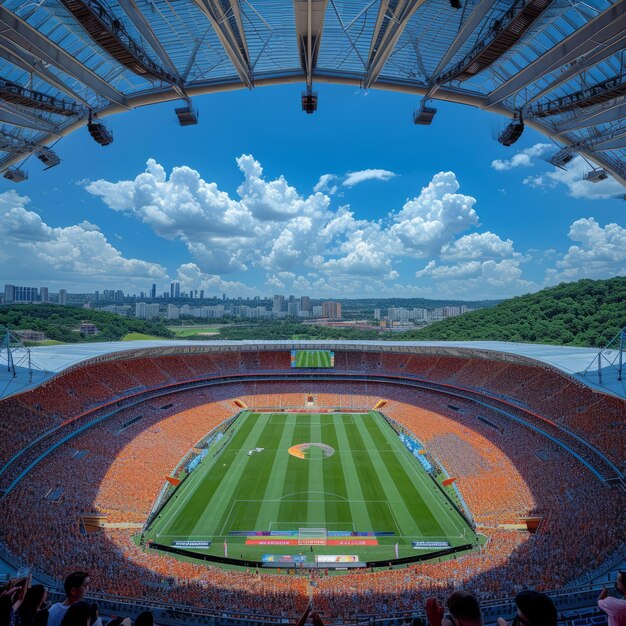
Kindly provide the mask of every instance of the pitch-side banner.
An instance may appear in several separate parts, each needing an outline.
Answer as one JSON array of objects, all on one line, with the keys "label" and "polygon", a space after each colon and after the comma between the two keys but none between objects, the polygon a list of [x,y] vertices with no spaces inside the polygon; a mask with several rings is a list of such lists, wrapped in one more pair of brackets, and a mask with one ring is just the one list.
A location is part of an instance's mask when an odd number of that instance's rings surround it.
[{"label": "pitch-side banner", "polygon": [[317,563],[355,563],[359,562],[359,557],[356,555],[317,555],[316,558]]},{"label": "pitch-side banner", "polygon": [[176,540],[172,543],[174,547],[199,548],[210,548],[211,545],[211,541],[193,540]]}]

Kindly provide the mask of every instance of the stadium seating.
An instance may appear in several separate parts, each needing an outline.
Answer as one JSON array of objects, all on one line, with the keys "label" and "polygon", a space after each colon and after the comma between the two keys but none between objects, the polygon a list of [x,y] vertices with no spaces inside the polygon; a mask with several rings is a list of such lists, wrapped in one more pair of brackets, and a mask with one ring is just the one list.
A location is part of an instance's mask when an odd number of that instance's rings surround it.
[{"label": "stadium seating", "polygon": [[[159,391],[160,387],[220,375],[289,370],[289,351],[264,351],[244,353],[230,352],[115,360],[74,369],[29,392],[0,402],[0,459],[3,463],[39,436],[48,433],[0,477],[0,488],[63,438],[90,423],[95,424],[49,454],[0,504],[0,542],[25,562],[60,579],[77,564],[93,572],[93,588],[105,593],[227,610],[235,606],[251,613],[296,614],[307,603],[309,587],[306,577],[283,575],[264,576],[178,562],[141,549],[130,541],[131,530],[113,529],[83,535],[79,522],[81,513],[105,513],[109,522],[142,523],[146,518],[168,474],[201,436],[238,411],[232,400],[240,399],[249,407],[304,407],[309,393],[316,408],[371,408],[381,397],[389,401],[382,411],[413,433],[452,475],[481,532],[489,538],[484,550],[448,562],[419,564],[402,570],[350,573],[339,577],[316,573],[315,603],[326,615],[344,618],[356,615],[410,609],[431,594],[444,595],[462,584],[483,599],[514,595],[519,580],[545,590],[561,586],[581,572],[595,568],[621,548],[624,531],[614,518],[616,496],[580,463],[548,439],[490,409],[465,399],[379,382],[252,381],[193,388],[182,393]],[[621,464],[626,446],[624,401],[599,393],[548,368],[493,360],[427,355],[348,351],[335,353],[335,370],[408,375],[439,384],[453,385],[506,400],[512,413],[533,420],[520,406],[538,413],[537,422],[547,433],[584,453],[584,446],[567,431],[574,431]],[[502,528],[528,515],[544,518],[536,535]],[[64,490],[58,501],[46,498],[56,488]],[[106,412],[122,407],[116,415],[96,423]],[[33,541],[45,527],[45,541]],[[140,406],[128,406],[142,398]]]}]

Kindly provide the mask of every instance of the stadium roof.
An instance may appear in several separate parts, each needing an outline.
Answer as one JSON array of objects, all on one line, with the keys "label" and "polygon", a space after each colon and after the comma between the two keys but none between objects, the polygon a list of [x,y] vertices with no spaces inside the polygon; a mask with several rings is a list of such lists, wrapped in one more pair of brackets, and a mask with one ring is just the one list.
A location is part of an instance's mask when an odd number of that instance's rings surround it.
[{"label": "stadium roof", "polygon": [[55,375],[71,367],[91,361],[101,361],[123,357],[129,358],[148,357],[209,351],[249,351],[261,349],[284,349],[377,350],[382,349],[388,352],[408,352],[465,357],[473,357],[542,364],[556,368],[593,388],[626,398],[626,381],[617,381],[617,369],[609,365],[609,361],[615,362],[615,354],[603,356],[602,385],[598,381],[597,366],[598,350],[593,348],[563,347],[537,344],[485,341],[394,342],[388,341],[276,341],[264,340],[252,341],[151,341],[86,343],[36,347],[30,349],[32,377],[29,373],[27,355],[24,349],[13,351],[17,375],[14,379],[6,367],[6,350],[0,352],[0,394],[1,398],[35,387]]},{"label": "stadium roof", "polygon": [[[624,44],[626,36],[626,0],[292,0],[20,0],[6,0],[0,4],[0,172],[33,153],[49,166],[59,163],[55,154],[42,149],[84,124],[95,114],[99,117],[158,102],[182,100],[178,114],[182,124],[197,121],[189,98],[199,94],[282,83],[303,82],[311,97],[316,83],[331,82],[398,91],[471,105],[512,117],[521,112],[525,121],[566,149],[556,159],[562,166],[577,152],[626,183],[626,78]],[[107,132],[96,125],[89,130],[100,143],[108,141]]]}]

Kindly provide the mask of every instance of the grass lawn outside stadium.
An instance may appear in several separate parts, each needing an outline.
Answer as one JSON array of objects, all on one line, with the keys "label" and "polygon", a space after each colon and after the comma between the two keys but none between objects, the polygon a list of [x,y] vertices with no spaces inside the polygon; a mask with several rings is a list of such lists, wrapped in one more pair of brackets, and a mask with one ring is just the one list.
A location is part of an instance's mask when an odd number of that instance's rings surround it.
[{"label": "grass lawn outside stadium", "polygon": [[[261,561],[263,554],[305,556],[309,563],[315,561],[315,554],[358,555],[360,561],[394,560],[396,542],[400,558],[430,552],[412,548],[412,541],[447,541],[452,547],[477,542],[474,531],[448,501],[382,416],[377,413],[260,413],[243,411],[222,440],[213,446],[199,465],[178,488],[146,532],[144,540],[172,546],[175,541],[212,541],[210,548],[196,551],[224,557],[224,541],[228,544],[228,557]],[[313,528],[327,530],[327,545],[298,545],[298,531]],[[345,537],[349,533],[385,533],[376,535]],[[271,536],[252,535],[261,531],[272,532]]]}]

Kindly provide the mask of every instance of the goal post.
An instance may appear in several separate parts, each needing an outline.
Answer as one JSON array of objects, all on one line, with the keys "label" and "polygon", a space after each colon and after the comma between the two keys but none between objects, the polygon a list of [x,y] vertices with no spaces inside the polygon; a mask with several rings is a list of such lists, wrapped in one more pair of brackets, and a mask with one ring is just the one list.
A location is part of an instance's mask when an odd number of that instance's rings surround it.
[{"label": "goal post", "polygon": [[327,545],[327,528],[299,528],[298,533],[298,545]]}]

